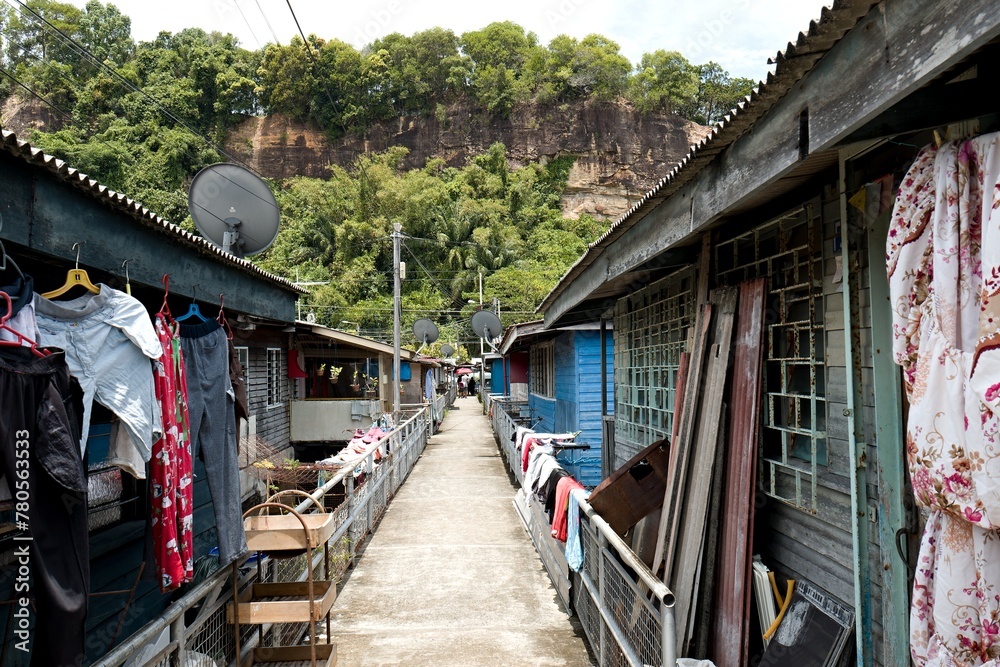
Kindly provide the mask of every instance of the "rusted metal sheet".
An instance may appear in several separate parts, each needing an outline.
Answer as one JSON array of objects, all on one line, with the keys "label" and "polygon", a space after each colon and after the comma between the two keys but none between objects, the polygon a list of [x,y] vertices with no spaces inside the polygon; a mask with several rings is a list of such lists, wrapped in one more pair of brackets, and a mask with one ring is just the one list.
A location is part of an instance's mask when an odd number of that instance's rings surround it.
[{"label": "rusted metal sheet", "polygon": [[593,491],[589,500],[590,504],[618,534],[622,535],[640,520],[662,505],[664,490],[666,485],[670,455],[668,442],[662,439],[641,451],[598,485]]},{"label": "rusted metal sheet", "polygon": [[762,389],[762,364],[764,341],[764,309],[766,293],[766,278],[761,278],[740,284],[733,369],[732,392],[726,459],[726,481],[723,493],[723,509],[717,569],[717,585],[715,597],[715,625],[710,655],[718,667],[743,667],[748,664],[753,523]]}]

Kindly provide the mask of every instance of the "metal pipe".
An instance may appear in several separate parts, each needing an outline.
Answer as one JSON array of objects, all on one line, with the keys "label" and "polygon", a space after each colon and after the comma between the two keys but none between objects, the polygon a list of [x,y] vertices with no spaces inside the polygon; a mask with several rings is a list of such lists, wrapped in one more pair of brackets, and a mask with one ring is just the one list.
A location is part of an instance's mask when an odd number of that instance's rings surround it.
[{"label": "metal pipe", "polygon": [[662,600],[664,604],[672,606],[674,602],[674,595],[667,585],[655,575],[649,568],[614,531],[610,526],[592,507],[583,496],[583,491],[575,490],[571,492],[576,494],[579,505],[581,511],[607,540],[608,542],[621,557],[627,566],[634,570],[642,583],[647,586],[654,596]]},{"label": "metal pipe", "polygon": [[401,290],[400,262],[401,224],[393,223],[393,246],[394,303],[393,308],[393,345],[394,349],[393,360],[393,418],[398,420],[400,415],[401,373]]},{"label": "metal pipe", "polygon": [[[644,663],[636,653],[631,644],[621,631],[612,614],[608,612],[594,583],[586,571],[580,571],[580,577],[588,592],[604,622],[601,624],[602,632],[605,626],[614,638],[616,643],[631,667],[644,667]],[[605,665],[603,641],[601,646],[597,648],[600,658],[599,664]],[[676,663],[670,663],[663,661],[663,667],[672,666]]]}]

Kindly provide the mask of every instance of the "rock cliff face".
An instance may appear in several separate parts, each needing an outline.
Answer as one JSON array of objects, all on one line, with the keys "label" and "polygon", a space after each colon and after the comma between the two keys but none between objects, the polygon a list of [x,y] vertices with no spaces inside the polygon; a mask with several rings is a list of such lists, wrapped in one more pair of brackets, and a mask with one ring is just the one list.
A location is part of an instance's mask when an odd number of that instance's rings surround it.
[{"label": "rock cliff face", "polygon": [[[494,142],[504,142],[509,160],[515,165],[567,156],[576,156],[562,200],[564,214],[573,218],[585,213],[596,217],[615,219],[652,187],[710,129],[672,115],[639,113],[627,104],[582,102],[558,107],[521,106],[507,118],[490,117],[463,103],[451,105],[444,113],[426,117],[406,117],[374,126],[364,137],[347,137],[331,143],[320,128],[278,115],[248,118],[232,130],[225,142],[226,151],[269,177],[279,179],[299,175],[324,178],[331,164],[348,165],[362,152],[381,151],[396,145],[409,148],[406,168],[422,167],[428,158],[439,157],[454,166],[463,166],[471,155],[482,153]],[[19,100],[15,96],[8,99],[0,112],[5,127],[26,137],[31,129],[60,130],[62,118],[36,100]]]},{"label": "rock cliff face", "polygon": [[576,157],[562,201],[564,214],[573,218],[585,213],[602,218],[617,218],[688,152],[688,147],[706,134],[710,129],[672,115],[639,113],[627,105],[589,102],[555,108],[524,106],[514,111],[509,118],[498,118],[472,112],[467,105],[455,104],[436,117],[407,117],[373,127],[363,138],[348,137],[331,143],[319,128],[277,115],[249,118],[233,130],[226,142],[226,149],[265,175],[276,179],[300,175],[324,178],[329,164],[347,165],[361,152],[380,151],[395,145],[409,148],[406,168],[421,167],[429,157],[440,157],[452,166],[463,166],[470,156],[483,152],[497,140],[506,145],[509,160],[516,165],[568,155]]}]

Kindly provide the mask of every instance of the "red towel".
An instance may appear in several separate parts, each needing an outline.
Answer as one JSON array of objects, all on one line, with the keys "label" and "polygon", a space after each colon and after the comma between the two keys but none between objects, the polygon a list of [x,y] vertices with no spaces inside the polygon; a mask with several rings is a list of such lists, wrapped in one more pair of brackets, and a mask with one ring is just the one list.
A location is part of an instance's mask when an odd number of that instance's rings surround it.
[{"label": "red towel", "polygon": [[535,444],[535,440],[532,438],[525,438],[522,446],[523,450],[522,455],[522,473],[527,472],[529,465],[529,455],[532,448]]},{"label": "red towel", "polygon": [[583,485],[568,475],[559,481],[556,488],[556,498],[551,531],[551,536],[560,541],[565,542],[567,537],[568,520],[568,505],[570,493],[574,489],[584,489]]}]

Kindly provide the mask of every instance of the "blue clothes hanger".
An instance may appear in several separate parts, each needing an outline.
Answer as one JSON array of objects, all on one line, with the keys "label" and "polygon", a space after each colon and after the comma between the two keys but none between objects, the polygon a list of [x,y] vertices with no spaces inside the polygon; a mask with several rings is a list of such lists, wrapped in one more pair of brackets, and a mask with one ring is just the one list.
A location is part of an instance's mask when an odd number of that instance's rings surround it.
[{"label": "blue clothes hanger", "polygon": [[207,322],[209,319],[202,314],[194,298],[193,298],[191,303],[187,312],[175,319],[176,322],[181,322],[188,319],[197,318],[202,323]]},{"label": "blue clothes hanger", "polygon": [[208,318],[203,315],[195,302],[192,302],[189,307],[188,311],[184,314],[174,320],[180,322],[192,318],[196,318],[203,323],[208,321]]}]

